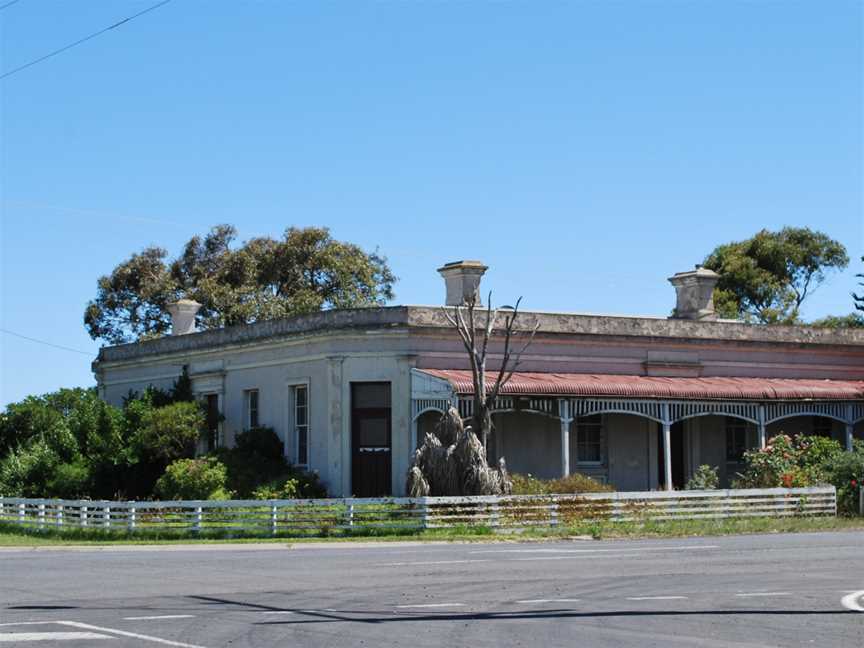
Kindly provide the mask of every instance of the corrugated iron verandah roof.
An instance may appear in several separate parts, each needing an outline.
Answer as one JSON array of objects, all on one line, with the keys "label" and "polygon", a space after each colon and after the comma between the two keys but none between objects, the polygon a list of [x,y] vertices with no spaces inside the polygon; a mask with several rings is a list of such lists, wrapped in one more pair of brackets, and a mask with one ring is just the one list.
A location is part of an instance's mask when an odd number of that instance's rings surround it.
[{"label": "corrugated iron verandah roof", "polygon": [[[538,395],[695,400],[831,400],[847,401],[864,399],[864,381],[738,377],[670,377],[600,374],[516,372],[502,390],[502,395]],[[474,394],[471,371],[465,370],[420,369],[422,372],[449,382],[458,395]],[[496,377],[496,373],[490,371],[490,382]]]}]

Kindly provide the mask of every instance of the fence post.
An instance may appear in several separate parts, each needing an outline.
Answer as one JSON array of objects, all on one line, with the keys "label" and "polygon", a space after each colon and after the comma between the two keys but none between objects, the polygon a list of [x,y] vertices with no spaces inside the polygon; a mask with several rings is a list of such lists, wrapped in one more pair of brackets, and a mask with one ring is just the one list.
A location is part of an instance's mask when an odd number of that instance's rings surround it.
[{"label": "fence post", "polygon": [[111,511],[110,506],[104,506],[103,509],[103,525],[109,529],[111,528]]},{"label": "fence post", "polygon": [[271,535],[275,536],[277,532],[278,512],[278,507],[275,502],[271,504],[271,512],[270,519]]},{"label": "fence post", "polygon": [[199,533],[201,529],[203,518],[203,507],[199,506],[195,508],[195,520],[193,526],[193,532]]},{"label": "fence post", "polygon": [[127,520],[128,530],[131,533],[135,531],[136,523],[136,507],[132,505],[129,509],[128,518]]},{"label": "fence post", "polygon": [[349,528],[354,526],[354,505],[353,500],[349,500],[347,507],[347,520]]},{"label": "fence post", "polygon": [[45,505],[42,501],[38,506],[38,528],[43,529],[45,525]]},{"label": "fence post", "polygon": [[56,526],[59,528],[63,526],[64,503],[60,502],[57,506],[56,515]]},{"label": "fence post", "polygon": [[555,496],[552,497],[550,516],[550,524],[553,528],[558,526],[558,509],[559,507],[558,502],[558,498]]},{"label": "fence post", "polygon": [[492,504],[491,508],[490,519],[490,527],[494,529],[500,526],[500,504],[499,506],[500,499],[496,497]]},{"label": "fence post", "polygon": [[426,531],[429,527],[429,505],[427,497],[421,498],[422,512],[422,529]]},{"label": "fence post", "polygon": [[82,505],[80,508],[79,522],[79,526],[84,527],[88,525],[88,518],[87,514],[88,510],[88,507]]},{"label": "fence post", "polygon": [[18,504],[18,524],[25,524],[26,514],[26,504],[22,502]]}]

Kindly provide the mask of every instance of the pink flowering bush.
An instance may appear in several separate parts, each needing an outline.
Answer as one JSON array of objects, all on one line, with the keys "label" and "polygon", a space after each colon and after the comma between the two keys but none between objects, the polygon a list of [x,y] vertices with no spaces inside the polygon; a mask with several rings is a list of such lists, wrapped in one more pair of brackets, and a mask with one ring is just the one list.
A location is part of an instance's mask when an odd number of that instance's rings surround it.
[{"label": "pink flowering bush", "polygon": [[855,441],[852,452],[843,452],[832,458],[827,465],[827,470],[833,483],[837,489],[838,510],[842,513],[849,515],[862,512],[858,510],[859,492],[864,485],[864,441]]},{"label": "pink flowering bush", "polygon": [[831,482],[828,465],[835,457],[843,452],[841,445],[832,439],[821,437],[797,435],[793,437],[781,433],[770,440],[764,449],[755,449],[744,453],[746,467],[735,483],[735,487],[741,488],[804,487]]}]

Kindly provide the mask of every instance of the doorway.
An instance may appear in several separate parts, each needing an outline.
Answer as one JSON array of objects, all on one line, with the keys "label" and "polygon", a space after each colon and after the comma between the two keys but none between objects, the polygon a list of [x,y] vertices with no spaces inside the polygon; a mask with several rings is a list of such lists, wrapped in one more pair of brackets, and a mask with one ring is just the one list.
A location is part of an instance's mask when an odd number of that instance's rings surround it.
[{"label": "doorway", "polygon": [[389,382],[351,383],[352,482],[352,494],[357,497],[379,497],[389,495],[391,491],[391,386]]}]

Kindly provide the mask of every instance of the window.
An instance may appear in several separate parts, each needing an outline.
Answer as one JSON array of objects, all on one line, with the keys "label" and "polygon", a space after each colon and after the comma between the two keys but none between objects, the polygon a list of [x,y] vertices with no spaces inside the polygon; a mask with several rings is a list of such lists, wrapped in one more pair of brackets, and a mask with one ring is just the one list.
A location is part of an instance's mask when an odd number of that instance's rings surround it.
[{"label": "window", "polygon": [[219,445],[219,424],[220,420],[219,403],[219,398],[218,394],[207,394],[205,397],[206,415],[205,419],[207,432],[207,450],[211,451]]},{"label": "window", "polygon": [[293,399],[294,429],[297,446],[296,460],[296,464],[300,466],[307,467],[309,463],[308,434],[309,426],[308,415],[309,417],[308,387],[304,385],[293,386]]},{"label": "window", "polygon": [[256,388],[255,390],[248,390],[244,392],[245,396],[245,429],[249,430],[250,429],[259,427],[259,392]]},{"label": "window", "polygon": [[752,426],[745,421],[740,419],[726,417],[726,459],[730,462],[741,462],[743,459],[743,454],[748,448],[748,433]]},{"label": "window", "polygon": [[602,448],[603,426],[601,414],[592,416],[579,418],[576,421],[576,440],[577,462],[581,464],[600,464],[602,461]]}]

